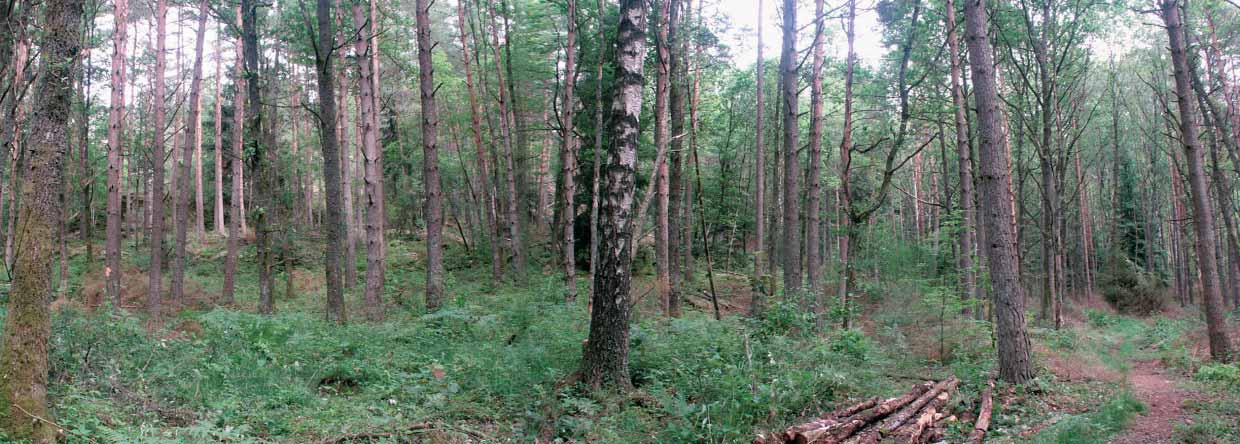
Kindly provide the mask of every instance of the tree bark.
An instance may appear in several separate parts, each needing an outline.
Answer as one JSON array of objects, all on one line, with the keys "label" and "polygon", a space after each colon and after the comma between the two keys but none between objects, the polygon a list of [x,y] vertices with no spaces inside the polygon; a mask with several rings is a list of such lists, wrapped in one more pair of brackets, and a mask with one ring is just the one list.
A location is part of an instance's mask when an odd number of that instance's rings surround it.
[{"label": "tree bark", "polygon": [[155,88],[151,96],[151,113],[156,122],[150,123],[155,132],[151,137],[151,195],[150,209],[151,213],[151,246],[148,291],[146,295],[146,310],[157,319],[161,316],[160,299],[165,297],[162,288],[164,280],[164,146],[166,142],[164,130],[166,117],[164,100],[165,94],[164,77],[167,28],[167,0],[155,0],[155,72],[150,74]]},{"label": "tree bark", "polygon": [[[376,115],[377,109],[374,66],[369,56],[378,49],[373,46],[375,36],[359,32],[355,45],[359,77],[365,193],[365,232],[367,249],[364,297],[369,318],[376,320],[382,317],[381,299],[385,281],[384,191],[382,149],[378,144]],[[435,129],[438,123],[434,115],[434,98],[423,91],[423,128],[430,131],[430,144],[423,133],[424,143],[427,197],[427,215],[433,211],[441,212],[441,197],[438,191],[438,167],[431,161],[437,158],[437,148],[434,143]],[[368,14],[363,13],[361,1],[355,1],[352,8],[355,25],[358,29],[368,30]],[[432,229],[428,223],[428,257],[434,252],[442,267],[440,246],[430,243]],[[421,50],[419,50],[419,62],[426,74],[421,74],[422,82],[433,79],[430,75],[431,65],[421,65]],[[439,283],[431,280],[429,275],[431,271],[428,266],[428,296]],[[442,213],[438,226],[435,230],[442,231]],[[426,46],[426,52],[429,59],[430,46]],[[419,26],[419,43],[422,30]]]},{"label": "tree bark", "polygon": [[121,307],[120,293],[120,283],[122,275],[121,260],[121,232],[122,228],[121,211],[121,173],[123,154],[122,137],[124,130],[124,110],[126,75],[126,49],[128,6],[128,0],[114,0],[114,19],[116,30],[113,34],[113,54],[111,62],[111,92],[109,119],[106,187],[107,186],[105,249],[106,262],[104,267],[106,296],[112,302],[114,310]]},{"label": "tree bark", "polygon": [[[243,153],[243,129],[245,114],[244,98],[246,89],[243,62],[243,50],[240,36],[234,41],[234,94],[231,150],[229,154],[231,177],[230,214],[228,238],[226,242],[226,251],[221,299],[222,304],[229,305],[234,302],[235,282],[235,274],[241,237],[243,237],[245,216],[242,205],[244,184],[242,175]],[[240,17],[241,10],[239,5],[234,8],[235,17]]]},{"label": "tree bark", "polygon": [[432,310],[438,308],[442,299],[442,276],[444,272],[442,257],[442,227],[443,223],[442,198],[439,182],[438,159],[438,149],[436,135],[438,120],[435,97],[435,86],[433,76],[432,47],[428,0],[416,0],[416,12],[420,94],[422,108],[422,138],[424,158],[425,213],[427,232],[427,269],[426,302],[428,309]]},{"label": "tree bark", "polygon": [[1195,120],[1197,110],[1192,95],[1184,29],[1178,0],[1162,0],[1160,4],[1162,16],[1168,34],[1173,67],[1179,116],[1180,139],[1186,152],[1197,249],[1197,259],[1201,276],[1211,357],[1219,362],[1227,362],[1232,357],[1223,314],[1224,310],[1215,253],[1216,238],[1213,215],[1203,164],[1203,150],[1199,138],[1199,129]]},{"label": "tree bark", "polygon": [[979,208],[983,208],[990,271],[994,297],[997,345],[1000,377],[1010,383],[1024,383],[1033,377],[1029,342],[1024,319],[1025,295],[1019,281],[1019,269],[1011,211],[1013,198],[1010,192],[1009,157],[1001,122],[1002,118],[994,68],[992,48],[987,33],[987,15],[983,0],[965,0],[965,29],[978,121],[980,173],[979,192],[981,199]]},{"label": "tree bark", "polygon": [[811,107],[809,141],[809,160],[807,175],[808,200],[805,248],[808,287],[814,302],[813,312],[821,314],[825,301],[820,286],[819,274],[822,261],[819,255],[820,232],[819,227],[821,199],[820,171],[823,129],[822,71],[825,58],[825,4],[824,0],[815,0],[815,36],[812,49],[813,55],[811,78]]},{"label": "tree bark", "polygon": [[506,208],[510,249],[513,255],[512,275],[517,282],[525,282],[526,259],[522,239],[516,164],[514,158],[512,128],[516,123],[516,117],[510,108],[511,91],[505,75],[504,64],[501,60],[499,50],[500,46],[494,6],[488,5],[491,38],[492,42],[491,48],[495,66],[498,97],[498,109],[500,116],[500,128],[505,166],[508,171],[505,177],[507,187],[506,194],[507,203]]},{"label": "tree bark", "polygon": [[[590,258],[589,279],[589,301],[593,300],[594,289],[593,284],[597,271],[598,259],[598,248],[599,194],[600,190],[602,157],[603,152],[604,116],[603,95],[604,85],[603,78],[607,45],[599,44],[597,53],[595,101],[595,130],[591,200],[590,233]],[[605,42],[605,6],[602,0],[597,0],[598,18],[597,16],[598,42]]]},{"label": "tree bark", "polygon": [[617,81],[612,107],[612,116],[609,130],[608,168],[602,185],[599,227],[600,236],[598,273],[595,277],[589,336],[584,348],[580,372],[586,384],[596,389],[606,386],[631,387],[628,369],[631,267],[630,245],[633,240],[634,221],[630,217],[635,191],[635,171],[640,131],[640,119],[644,70],[646,15],[643,0],[620,0],[620,19],[616,39],[617,54],[613,66]]},{"label": "tree bark", "polygon": [[[954,113],[955,142],[958,159],[960,202],[960,231],[958,235],[958,251],[957,264],[961,278],[961,289],[965,300],[979,297],[976,291],[976,274],[973,263],[975,239],[975,228],[973,222],[975,218],[972,161],[972,149],[969,143],[969,132],[966,118],[967,106],[962,87],[960,51],[957,35],[956,9],[954,0],[946,0],[945,13],[948,46],[951,65],[950,76]],[[966,308],[965,315],[970,311]]]},{"label": "tree bark", "polygon": [[47,401],[49,339],[51,335],[51,317],[47,298],[51,290],[52,261],[56,251],[53,243],[56,238],[55,231],[64,209],[59,196],[62,189],[64,157],[70,143],[68,121],[74,98],[73,71],[81,44],[83,0],[45,0],[41,24],[41,66],[35,91],[30,132],[38,136],[27,139],[28,156],[25,160],[19,214],[18,255],[16,259],[4,330],[4,347],[0,354],[0,403],[4,418],[3,427],[10,438],[29,439],[37,444],[55,443],[58,426],[54,425]]},{"label": "tree bark", "polygon": [[[659,11],[656,22],[656,75],[654,141],[657,151],[667,153],[669,144],[670,132],[669,124],[670,114],[669,106],[671,63],[671,49],[670,36],[672,0],[662,0],[658,2]],[[671,231],[668,226],[669,212],[669,191],[668,162],[660,162],[655,165],[655,170],[653,179],[656,194],[655,239],[656,272],[655,287],[665,315],[670,316],[671,276],[669,236]],[[637,220],[639,232],[643,221]]]},{"label": "tree bark", "polygon": [[[847,52],[845,64],[843,126],[840,147],[839,173],[840,181],[836,200],[839,227],[838,232],[840,271],[837,293],[838,302],[843,310],[848,310],[850,274],[852,269],[850,253],[852,248],[851,241],[852,225],[848,211],[838,211],[842,209],[846,210],[851,207],[851,196],[850,181],[852,146],[853,98],[854,72],[856,63],[855,40],[856,0],[848,0],[848,7],[846,28]],[[846,329],[851,327],[851,316],[845,315],[841,326]]]},{"label": "tree bark", "polygon": [[783,9],[783,47],[780,64],[782,92],[783,130],[783,225],[782,234],[784,285],[786,295],[798,293],[802,290],[801,249],[801,238],[799,171],[798,153],[799,149],[798,108],[798,64],[796,44],[797,25],[795,0],[784,0]]},{"label": "tree bark", "polygon": [[[754,291],[751,292],[750,316],[757,317],[763,309],[764,298],[769,292],[763,272],[766,258],[764,256],[766,252],[765,241],[766,237],[765,222],[766,217],[765,202],[765,157],[764,134],[764,68],[762,26],[757,26],[757,60],[755,64],[756,91],[755,142],[755,238],[753,280]],[[758,18],[763,18],[764,0],[758,0]]]},{"label": "tree bark", "polygon": [[215,190],[214,225],[216,234],[221,235],[225,232],[224,217],[223,180],[223,160],[222,123],[223,119],[222,110],[222,87],[223,79],[221,74],[222,32],[217,32],[217,38],[214,56],[215,68],[214,120],[215,176],[214,174]]},{"label": "tree bark", "polygon": [[343,297],[342,266],[341,255],[345,249],[346,226],[341,204],[343,200],[337,117],[335,69],[333,55],[336,31],[334,27],[332,0],[318,0],[316,5],[317,37],[314,46],[319,101],[318,106],[320,145],[323,163],[325,205],[323,226],[326,240],[325,269],[326,303],[326,315],[329,322],[344,324],[347,320]]},{"label": "tree bark", "polygon": [[560,223],[566,303],[574,303],[577,297],[574,229],[576,214],[575,196],[576,192],[575,181],[575,174],[577,166],[577,138],[574,132],[576,45],[576,0],[567,0],[567,12],[566,59],[564,76],[565,80],[563,98],[561,103],[562,145],[561,155],[563,207],[560,212],[562,220]]},{"label": "tree bark", "polygon": [[[178,222],[176,228],[170,299],[175,303],[183,303],[185,272],[187,265],[187,252],[189,215],[190,185],[189,187],[190,166],[196,156],[195,152],[200,149],[200,136],[202,65],[202,57],[206,24],[207,8],[206,0],[200,0],[197,36],[195,47],[195,57],[189,94],[189,114],[185,120],[186,127],[178,168],[180,172],[177,177],[179,192],[173,196],[176,202],[175,215]],[[199,224],[196,229],[202,229]]]}]

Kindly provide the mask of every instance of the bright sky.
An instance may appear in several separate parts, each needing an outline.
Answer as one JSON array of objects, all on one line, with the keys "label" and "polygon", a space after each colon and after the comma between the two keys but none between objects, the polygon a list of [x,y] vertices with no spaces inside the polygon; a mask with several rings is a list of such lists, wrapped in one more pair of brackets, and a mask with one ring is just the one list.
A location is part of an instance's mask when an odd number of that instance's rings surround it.
[{"label": "bright sky", "polygon": [[[719,0],[717,6],[722,14],[728,17],[734,28],[731,35],[722,36],[733,50],[734,62],[738,67],[752,65],[756,58],[756,28],[761,22],[763,33],[764,58],[778,58],[781,42],[780,18],[777,9],[782,2],[775,0],[764,0],[762,18],[758,18],[758,2],[754,0]],[[858,0],[857,7],[855,49],[862,64],[876,66],[887,52],[882,43],[881,26],[873,9],[875,0]],[[835,17],[828,22],[828,29],[832,36],[827,39],[828,52],[840,60],[846,55],[846,42],[843,31],[843,21],[836,12]],[[798,23],[804,30],[800,45],[804,45],[813,31],[813,27],[806,27],[813,17],[813,5],[800,5],[798,12]],[[828,2],[828,9],[840,5],[838,0]]]}]

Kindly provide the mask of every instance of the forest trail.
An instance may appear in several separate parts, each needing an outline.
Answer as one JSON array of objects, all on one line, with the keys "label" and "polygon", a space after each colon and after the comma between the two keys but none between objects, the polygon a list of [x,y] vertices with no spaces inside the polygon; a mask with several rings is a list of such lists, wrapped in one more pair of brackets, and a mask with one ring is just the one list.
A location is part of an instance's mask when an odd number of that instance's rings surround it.
[{"label": "forest trail", "polygon": [[1189,422],[1188,415],[1184,408],[1185,401],[1193,397],[1194,393],[1181,387],[1177,376],[1156,360],[1142,360],[1134,363],[1129,372],[1128,379],[1134,394],[1146,406],[1146,412],[1139,418],[1133,421],[1125,431],[1111,443],[1116,444],[1147,444],[1172,442],[1172,435],[1176,426]]}]

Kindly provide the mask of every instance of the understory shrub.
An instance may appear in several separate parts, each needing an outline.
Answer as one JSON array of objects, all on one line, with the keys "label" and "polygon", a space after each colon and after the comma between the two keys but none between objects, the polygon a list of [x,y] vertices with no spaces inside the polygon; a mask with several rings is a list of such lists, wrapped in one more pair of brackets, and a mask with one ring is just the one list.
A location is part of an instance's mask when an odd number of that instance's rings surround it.
[{"label": "understory shrub", "polygon": [[1105,300],[1120,313],[1142,316],[1146,316],[1163,310],[1165,296],[1165,288],[1157,278],[1144,271],[1122,254],[1113,253],[1108,256],[1098,278],[1098,284]]}]

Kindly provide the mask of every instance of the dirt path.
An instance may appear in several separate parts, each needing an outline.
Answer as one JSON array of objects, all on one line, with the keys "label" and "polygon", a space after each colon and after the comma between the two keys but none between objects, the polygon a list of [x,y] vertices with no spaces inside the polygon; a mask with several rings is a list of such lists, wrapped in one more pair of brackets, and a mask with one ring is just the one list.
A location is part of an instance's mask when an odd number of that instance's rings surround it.
[{"label": "dirt path", "polygon": [[1183,406],[1184,402],[1193,396],[1193,392],[1180,388],[1174,375],[1155,360],[1136,362],[1130,370],[1129,379],[1134,393],[1146,407],[1146,413],[1134,420],[1121,436],[1112,441],[1113,444],[1125,444],[1168,443],[1172,442],[1172,434],[1175,426],[1185,424],[1188,418]]}]

